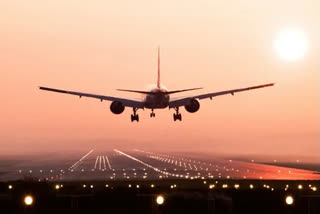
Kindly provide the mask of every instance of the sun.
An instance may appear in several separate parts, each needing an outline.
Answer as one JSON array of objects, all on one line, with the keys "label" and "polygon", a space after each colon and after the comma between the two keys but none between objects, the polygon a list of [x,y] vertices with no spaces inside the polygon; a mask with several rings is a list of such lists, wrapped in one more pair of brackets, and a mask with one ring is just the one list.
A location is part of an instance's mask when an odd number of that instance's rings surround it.
[{"label": "sun", "polygon": [[292,61],[297,60],[301,58],[305,55],[307,48],[307,40],[303,32],[299,30],[295,29],[288,29],[279,33],[279,34],[274,42],[274,46],[277,53],[281,58],[288,61]]}]

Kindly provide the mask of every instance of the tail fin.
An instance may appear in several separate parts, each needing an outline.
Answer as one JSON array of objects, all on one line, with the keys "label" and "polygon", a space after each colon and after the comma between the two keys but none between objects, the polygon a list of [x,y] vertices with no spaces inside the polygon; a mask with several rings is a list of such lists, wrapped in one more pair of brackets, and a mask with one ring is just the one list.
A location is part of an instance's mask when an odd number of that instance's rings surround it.
[{"label": "tail fin", "polygon": [[160,88],[160,47],[158,47],[158,68],[157,83],[157,87]]}]

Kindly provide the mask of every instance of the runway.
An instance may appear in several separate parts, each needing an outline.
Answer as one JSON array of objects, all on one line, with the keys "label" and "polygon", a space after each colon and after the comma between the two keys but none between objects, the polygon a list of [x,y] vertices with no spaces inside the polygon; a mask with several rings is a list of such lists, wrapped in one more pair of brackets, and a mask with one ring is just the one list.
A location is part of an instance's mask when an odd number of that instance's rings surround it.
[{"label": "runway", "polygon": [[58,160],[50,159],[30,162],[26,161],[16,162],[13,166],[3,167],[0,173],[0,180],[4,181],[30,178],[41,181],[45,180],[50,181],[99,180],[142,180],[175,179],[248,179],[271,180],[319,180],[319,174],[314,171],[269,165],[212,157],[210,158],[192,157],[178,153],[163,154],[135,149],[127,151],[116,149],[106,151],[93,149],[92,148],[75,160]]}]

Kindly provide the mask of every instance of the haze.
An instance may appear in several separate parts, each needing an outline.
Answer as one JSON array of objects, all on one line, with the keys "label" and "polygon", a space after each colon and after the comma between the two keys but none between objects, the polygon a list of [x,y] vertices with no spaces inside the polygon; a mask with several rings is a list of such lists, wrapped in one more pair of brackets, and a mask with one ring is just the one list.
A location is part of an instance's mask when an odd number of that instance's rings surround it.
[{"label": "haze", "polygon": [[[300,156],[317,160],[319,155],[319,0],[296,1],[283,0],[277,1],[171,1],[167,0],[157,1],[45,1],[36,0],[32,1],[0,1],[0,73],[1,122],[0,127],[1,155],[34,154],[46,152],[65,152],[98,147],[113,148],[135,148],[166,151],[194,151],[227,154],[263,154]],[[277,82],[275,87],[236,94],[201,102],[200,111],[194,114],[187,113],[183,108],[183,122],[172,122],[173,110],[156,111],[156,118],[149,118],[150,111],[139,111],[140,123],[130,123],[131,109],[127,108],[122,115],[113,115],[108,108],[111,103],[40,91],[37,86],[41,85],[63,89],[135,98],[135,94],[116,92],[115,88],[141,89],[156,81],[157,49],[161,45],[161,82],[170,90],[197,87],[205,87],[201,92],[190,92],[183,95],[224,90],[273,82]],[[277,56],[272,44],[281,30],[293,27],[302,30],[306,36],[309,45],[305,55],[296,61],[285,61]]]}]

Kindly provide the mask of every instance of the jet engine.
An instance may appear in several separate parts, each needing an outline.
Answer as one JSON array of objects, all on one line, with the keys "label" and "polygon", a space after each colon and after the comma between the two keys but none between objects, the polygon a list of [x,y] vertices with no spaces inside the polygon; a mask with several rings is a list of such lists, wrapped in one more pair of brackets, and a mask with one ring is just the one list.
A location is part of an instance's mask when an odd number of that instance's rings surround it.
[{"label": "jet engine", "polygon": [[200,106],[199,102],[195,99],[191,99],[190,102],[190,104],[185,106],[185,109],[190,113],[194,113],[198,111],[200,107]]},{"label": "jet engine", "polygon": [[120,114],[124,111],[125,107],[120,101],[113,101],[110,106],[110,109],[112,113],[116,114]]}]

